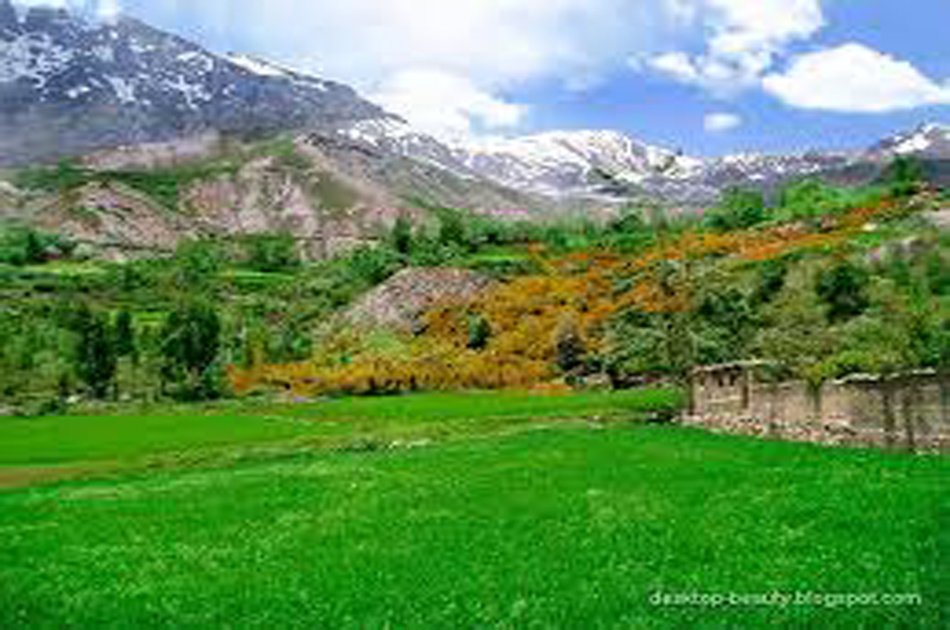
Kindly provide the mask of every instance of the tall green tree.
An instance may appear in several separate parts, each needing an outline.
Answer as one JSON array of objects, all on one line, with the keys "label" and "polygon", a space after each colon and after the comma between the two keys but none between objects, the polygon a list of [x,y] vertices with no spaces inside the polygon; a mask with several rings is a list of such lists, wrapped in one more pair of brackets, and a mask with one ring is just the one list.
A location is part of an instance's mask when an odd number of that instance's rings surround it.
[{"label": "tall green tree", "polygon": [[108,318],[103,314],[92,311],[87,305],[83,304],[76,312],[74,322],[74,329],[78,337],[75,358],[75,368],[78,377],[92,396],[98,399],[106,399],[115,381],[117,359],[114,341]]},{"label": "tall green tree", "polygon": [[164,385],[171,384],[177,397],[189,400],[213,399],[220,396],[221,390],[217,361],[221,345],[222,324],[217,312],[208,302],[192,301],[176,308],[167,318],[163,328],[161,353],[163,358],[161,373]]},{"label": "tall green tree", "polygon": [[400,215],[394,223],[390,236],[391,245],[396,252],[406,257],[412,253],[413,237],[411,221],[404,215]]},{"label": "tall green tree", "polygon": [[121,358],[134,358],[137,353],[137,344],[132,315],[128,310],[123,309],[116,317],[114,338],[116,355]]}]

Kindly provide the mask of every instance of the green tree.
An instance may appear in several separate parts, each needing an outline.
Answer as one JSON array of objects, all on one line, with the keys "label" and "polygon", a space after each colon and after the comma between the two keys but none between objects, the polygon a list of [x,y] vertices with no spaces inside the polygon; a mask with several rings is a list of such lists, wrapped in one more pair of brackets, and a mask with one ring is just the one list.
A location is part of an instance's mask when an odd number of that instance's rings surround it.
[{"label": "green tree", "polygon": [[40,264],[46,262],[47,258],[46,246],[39,234],[33,230],[27,230],[25,236],[24,251],[27,264]]},{"label": "green tree", "polygon": [[412,222],[404,215],[400,215],[396,220],[391,231],[390,238],[391,245],[395,251],[401,255],[406,256],[411,254],[413,247],[413,243]]},{"label": "green tree", "polygon": [[804,379],[813,385],[818,385],[832,375],[825,369],[825,361],[836,352],[839,340],[837,334],[828,324],[827,316],[816,294],[808,290],[806,278],[792,278],[793,284],[763,308],[764,320],[757,330],[752,356],[757,356],[783,367],[792,376]]},{"label": "green tree", "polygon": [[492,334],[492,329],[490,324],[486,318],[478,313],[469,317],[468,322],[468,348],[473,350],[480,351],[485,349],[489,344]]},{"label": "green tree", "polygon": [[913,158],[905,156],[898,156],[891,162],[884,174],[884,181],[893,195],[903,197],[915,194],[920,188],[925,178],[923,167],[919,161]]},{"label": "green tree", "polygon": [[687,334],[695,337],[696,345],[694,362],[707,365],[735,361],[746,358],[749,343],[754,330],[755,320],[753,310],[747,297],[736,288],[716,288],[704,292],[696,312],[691,319]]},{"label": "green tree", "polygon": [[178,288],[186,288],[189,293],[204,291],[210,288],[214,283],[223,263],[223,256],[217,243],[209,240],[194,240],[181,242],[176,251],[174,280]]},{"label": "green tree", "polygon": [[457,211],[445,210],[440,214],[439,241],[444,245],[448,245],[467,246],[467,231],[465,223],[461,214]]},{"label": "green tree", "polygon": [[161,352],[163,359],[161,372],[164,384],[173,384],[176,396],[189,400],[217,399],[221,392],[217,361],[221,345],[222,326],[217,311],[209,304],[196,300],[177,307],[167,318],[163,328]]},{"label": "green tree", "polygon": [[870,306],[866,291],[869,277],[866,271],[849,262],[845,261],[837,264],[820,274],[817,285],[817,294],[827,307],[827,316],[830,323],[835,323],[848,320],[862,314]]},{"label": "green tree", "polygon": [[128,310],[123,309],[116,317],[115,326],[115,351],[117,356],[121,358],[129,358],[134,357],[137,353],[137,347],[132,315]]},{"label": "green tree", "polygon": [[401,262],[391,249],[384,247],[375,247],[363,246],[351,252],[345,260],[344,264],[357,282],[365,286],[375,286],[386,280],[400,268]]},{"label": "green tree", "polygon": [[751,301],[754,306],[761,306],[770,303],[784,289],[788,273],[788,262],[781,259],[767,261],[761,264],[758,271],[751,297]]},{"label": "green tree", "polygon": [[99,399],[105,399],[114,383],[117,365],[117,359],[113,337],[110,330],[108,318],[103,314],[93,312],[87,305],[82,304],[75,314],[74,329],[78,337],[75,358],[75,366],[77,375],[92,396]]},{"label": "green tree", "polygon": [[668,354],[668,345],[663,328],[656,323],[657,316],[652,316],[632,310],[627,310],[612,323],[607,336],[607,347],[604,360],[608,372],[615,384],[625,383],[631,377],[669,373],[673,371],[672,363]]}]

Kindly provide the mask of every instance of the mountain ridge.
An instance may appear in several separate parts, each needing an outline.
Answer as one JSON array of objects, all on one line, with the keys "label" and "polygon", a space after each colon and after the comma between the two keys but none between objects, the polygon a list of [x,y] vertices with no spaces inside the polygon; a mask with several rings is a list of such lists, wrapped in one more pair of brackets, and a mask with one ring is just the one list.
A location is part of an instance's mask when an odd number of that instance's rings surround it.
[{"label": "mountain ridge", "polygon": [[436,186],[452,194],[431,201],[485,209],[484,199],[518,200],[530,195],[533,205],[562,206],[573,201],[614,206],[641,199],[689,208],[713,204],[725,188],[744,185],[772,192],[791,179],[814,176],[846,183],[864,183],[877,177],[893,156],[912,156],[938,162],[950,160],[950,125],[931,123],[890,136],[867,148],[850,151],[810,151],[788,154],[741,153],[711,158],[697,157],[653,144],[615,130],[556,130],[513,138],[477,138],[449,143],[413,128],[408,122],[363,98],[352,88],[262,58],[241,54],[219,55],[185,39],[123,15],[108,21],[92,21],[63,9],[15,6],[10,0],[0,0],[0,166],[18,166],[154,143],[183,141],[208,133],[254,137],[283,132],[302,133],[346,163],[377,172],[385,186],[394,181],[415,181],[404,172],[424,170],[431,181],[433,168],[455,183]]},{"label": "mountain ridge", "polygon": [[366,118],[385,118],[388,114],[356,93],[351,87],[288,70],[264,72],[243,60],[217,55],[183,38],[152,27],[136,19],[122,16],[108,22],[93,22],[64,9],[45,7],[18,8],[9,0],[0,0],[0,165],[14,166],[123,145],[161,141],[211,130],[242,134],[265,133],[298,129],[330,129]]}]

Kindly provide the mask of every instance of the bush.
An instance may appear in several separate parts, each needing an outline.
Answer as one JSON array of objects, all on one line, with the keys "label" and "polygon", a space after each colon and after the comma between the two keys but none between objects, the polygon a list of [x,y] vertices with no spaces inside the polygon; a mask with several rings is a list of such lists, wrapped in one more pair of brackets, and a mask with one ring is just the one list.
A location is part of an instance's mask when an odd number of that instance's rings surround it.
[{"label": "bush", "polygon": [[246,236],[243,240],[244,256],[249,266],[256,271],[267,273],[286,271],[298,268],[301,262],[294,236],[288,233],[279,234],[263,234]]},{"label": "bush", "polygon": [[69,242],[58,236],[42,232],[26,227],[13,227],[0,231],[0,262],[17,266],[43,264],[53,257],[69,255],[74,249]]},{"label": "bush", "polygon": [[471,315],[468,321],[468,342],[467,347],[472,350],[480,351],[486,349],[492,336],[492,330],[489,322],[483,315]]},{"label": "bush", "polygon": [[358,281],[367,286],[374,286],[383,282],[399,270],[401,266],[399,258],[394,251],[386,247],[363,246],[353,251],[344,259],[343,263],[349,271]]},{"label": "bush", "polygon": [[827,307],[827,317],[830,323],[835,323],[848,320],[861,315],[868,307],[870,302],[866,294],[868,275],[866,271],[848,262],[841,262],[820,274],[817,287],[817,294]]},{"label": "bush", "polygon": [[709,213],[706,218],[707,227],[719,231],[727,231],[752,227],[768,220],[764,197],[761,192],[739,188],[733,188],[726,191],[720,204]]},{"label": "bush", "polygon": [[554,334],[554,342],[557,366],[566,374],[570,374],[583,366],[587,350],[586,346],[581,336],[576,319],[569,317],[563,317]]}]

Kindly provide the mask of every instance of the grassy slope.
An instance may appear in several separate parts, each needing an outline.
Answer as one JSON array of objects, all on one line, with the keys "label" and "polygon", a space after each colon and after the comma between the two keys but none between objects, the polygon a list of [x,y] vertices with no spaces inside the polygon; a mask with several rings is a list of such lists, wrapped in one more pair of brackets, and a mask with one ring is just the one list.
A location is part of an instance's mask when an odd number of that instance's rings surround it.
[{"label": "grassy slope", "polygon": [[65,466],[98,462],[132,463],[153,456],[205,451],[215,448],[249,446],[287,442],[369,447],[372,441],[471,434],[550,418],[631,417],[658,408],[676,408],[681,397],[673,391],[633,391],[629,392],[550,395],[515,393],[473,393],[431,394],[391,398],[344,399],[304,404],[229,403],[206,407],[173,407],[106,415],[44,417],[0,420],[0,486],[6,469],[8,479],[15,479],[17,470],[24,467]]},{"label": "grassy slope", "polygon": [[[939,627],[941,611],[941,553],[948,545],[947,460],[736,439],[675,428],[617,428],[605,430],[560,429],[373,454],[331,453],[209,471],[162,472],[110,482],[71,484],[0,494],[0,626],[381,627],[531,626],[536,627],[764,626],[779,623],[808,627]],[[648,603],[654,591],[783,591],[921,593],[923,607],[737,609],[657,608]]]}]

